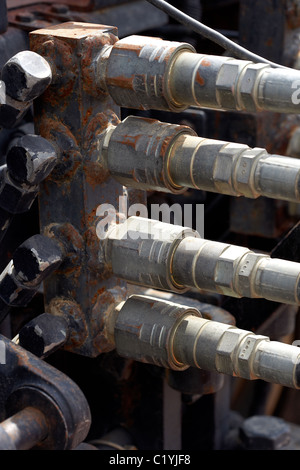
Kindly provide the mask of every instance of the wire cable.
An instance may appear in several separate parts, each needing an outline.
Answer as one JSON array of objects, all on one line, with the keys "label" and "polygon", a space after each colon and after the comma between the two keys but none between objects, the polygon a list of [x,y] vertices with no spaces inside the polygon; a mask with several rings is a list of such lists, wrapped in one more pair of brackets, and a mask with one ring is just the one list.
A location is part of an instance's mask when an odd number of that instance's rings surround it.
[{"label": "wire cable", "polygon": [[249,60],[256,63],[264,63],[277,68],[279,67],[287,69],[288,67],[275,63],[248,50],[232,41],[222,34],[198,21],[174,7],[164,0],[147,0],[147,1],[187,27],[188,27],[198,34],[214,42],[238,58],[245,60]]}]

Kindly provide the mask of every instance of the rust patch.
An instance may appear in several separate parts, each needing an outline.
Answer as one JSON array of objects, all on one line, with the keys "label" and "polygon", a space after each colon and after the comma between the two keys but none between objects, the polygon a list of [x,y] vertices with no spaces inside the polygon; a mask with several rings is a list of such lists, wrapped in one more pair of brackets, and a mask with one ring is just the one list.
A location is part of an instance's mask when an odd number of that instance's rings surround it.
[{"label": "rust patch", "polygon": [[92,310],[92,316],[90,322],[91,331],[93,332],[93,349],[99,353],[111,351],[116,346],[112,342],[108,330],[108,323],[112,321],[112,317],[115,311],[115,308],[125,299],[126,293],[125,289],[116,286],[115,288],[106,290],[105,288],[98,290],[99,294],[95,304]]},{"label": "rust patch", "polygon": [[205,67],[209,67],[211,66],[211,62],[209,60],[205,59],[204,58],[201,62],[201,65]]},{"label": "rust patch", "polygon": [[204,86],[205,84],[205,80],[201,76],[198,70],[197,72],[195,81],[201,86]]},{"label": "rust patch", "polygon": [[105,181],[106,181],[109,176],[109,174],[108,170],[105,170],[102,165],[98,162],[87,162],[84,166],[84,171],[87,184],[91,186],[94,190],[96,186],[101,184]]},{"label": "rust patch", "polygon": [[144,45],[140,44],[128,44],[121,41],[119,41],[115,48],[116,54],[118,54],[118,51],[121,50],[128,50],[134,52],[138,57],[140,54],[140,53],[144,47]]},{"label": "rust patch", "polygon": [[92,95],[96,97],[100,97],[106,94],[104,91],[100,90],[97,84],[96,75],[96,67],[95,67],[98,54],[101,49],[106,45],[112,45],[116,42],[118,38],[114,34],[110,33],[104,33],[100,36],[90,37],[85,40],[82,47],[81,59],[81,71],[82,77],[83,89],[87,94]]},{"label": "rust patch", "polygon": [[135,151],[139,140],[139,139],[143,137],[142,133],[141,135],[132,136],[130,135],[125,135],[123,139],[120,143],[127,146],[134,148]]},{"label": "rust patch", "polygon": [[131,75],[130,77],[121,76],[113,77],[109,77],[107,78],[107,82],[109,86],[114,86],[126,89],[134,90],[134,83],[135,75]]},{"label": "rust patch", "polygon": [[54,315],[60,316],[64,316],[67,320],[70,325],[70,335],[67,342],[64,346],[64,349],[73,351],[72,350],[76,349],[83,344],[88,337],[88,329],[84,315],[79,305],[75,302],[65,298],[57,298],[52,299],[48,307],[50,312]]}]

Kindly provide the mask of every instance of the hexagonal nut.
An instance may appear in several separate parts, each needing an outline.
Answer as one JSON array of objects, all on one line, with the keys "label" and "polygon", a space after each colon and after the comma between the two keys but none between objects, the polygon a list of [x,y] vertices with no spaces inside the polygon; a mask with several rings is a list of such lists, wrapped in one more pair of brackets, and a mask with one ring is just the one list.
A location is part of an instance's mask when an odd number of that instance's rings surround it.
[{"label": "hexagonal nut", "polygon": [[236,290],[241,297],[251,297],[255,296],[255,287],[254,282],[255,278],[254,274],[255,266],[257,266],[260,259],[269,257],[267,255],[259,254],[252,252],[248,252],[245,257],[243,257],[239,266],[238,270],[238,274],[236,278]]},{"label": "hexagonal nut", "polygon": [[230,59],[222,65],[218,74],[216,82],[216,92],[218,99],[219,104],[225,109],[236,109],[235,88],[235,84],[240,74],[240,62],[233,59]]},{"label": "hexagonal nut", "polygon": [[220,292],[233,296],[239,296],[238,292],[235,291],[235,274],[236,268],[242,256],[246,254],[249,250],[247,248],[230,245],[223,252],[219,257],[216,264],[215,275],[214,280],[218,287]]},{"label": "hexagonal nut", "polygon": [[239,435],[244,447],[249,450],[278,450],[288,445],[290,438],[290,429],[287,423],[282,419],[272,416],[252,416],[244,421],[240,429]]},{"label": "hexagonal nut", "polygon": [[25,186],[23,187],[12,180],[6,168],[4,168],[0,173],[0,207],[8,212],[12,214],[22,213],[28,211],[33,203],[37,195],[38,189],[35,185],[31,187]]},{"label": "hexagonal nut", "polygon": [[[221,193],[232,195],[237,195],[232,185],[232,171],[233,155],[230,151],[231,146],[230,144],[226,146],[226,148],[221,150],[218,155],[215,162],[213,174],[213,180],[215,188]],[[229,153],[227,153],[226,149],[229,149]]]},{"label": "hexagonal nut", "polygon": [[258,79],[261,71],[269,67],[268,65],[260,64],[251,64],[248,65],[244,74],[241,81],[239,89],[240,101],[243,105],[242,109],[245,110],[255,112],[257,111],[258,107],[256,99],[256,91],[258,83]]},{"label": "hexagonal nut", "polygon": [[1,77],[6,86],[6,93],[15,100],[26,102],[33,100],[42,94],[52,81],[52,72],[49,63],[40,55],[32,51],[21,51],[11,58],[3,67]]},{"label": "hexagonal nut", "polygon": [[236,363],[237,365],[237,369],[236,374],[240,377],[250,380],[253,376],[251,368],[252,365],[251,356],[255,351],[258,344],[262,341],[269,340],[269,338],[265,336],[259,335],[250,334],[244,339],[239,346],[238,354]]},{"label": "hexagonal nut", "polygon": [[68,338],[69,330],[69,326],[67,320],[62,316],[57,316],[47,313],[43,313],[26,324],[19,332],[19,342],[20,346],[34,354],[38,357],[45,358],[51,353],[52,353],[65,344]]},{"label": "hexagonal nut", "polygon": [[235,328],[228,328],[223,334],[220,339],[217,346],[216,351],[216,357],[215,362],[216,368],[219,372],[227,374],[232,375],[236,372],[234,364],[235,364],[235,359],[234,355],[237,348],[240,342],[245,336],[249,335],[250,332]]},{"label": "hexagonal nut", "polygon": [[6,95],[5,103],[0,103],[0,125],[4,128],[8,128],[8,129],[16,127],[21,121],[31,106],[31,102],[22,103],[13,99]]},{"label": "hexagonal nut", "polygon": [[12,306],[26,306],[31,300],[35,294],[36,291],[25,287],[18,281],[15,275],[14,268],[12,260],[2,273],[0,277],[0,297],[7,305]]},{"label": "hexagonal nut", "polygon": [[61,263],[63,255],[59,244],[54,240],[40,234],[38,234],[31,237],[21,244],[16,250],[13,255],[13,261],[15,270],[15,274],[18,280],[25,286],[31,288],[37,286],[56,269],[58,268]]},{"label": "hexagonal nut", "polygon": [[56,151],[52,144],[42,137],[38,135],[27,134],[19,138],[13,146],[9,150],[6,159],[7,167],[11,177],[16,181],[27,184],[30,186],[39,184],[42,181],[48,176],[55,166],[57,159]]},{"label": "hexagonal nut", "polygon": [[255,185],[255,169],[253,168],[258,160],[261,156],[268,155],[265,149],[254,148],[247,150],[241,154],[237,161],[235,169],[235,186],[240,195],[243,195],[250,198],[255,198],[260,195],[256,190]]}]

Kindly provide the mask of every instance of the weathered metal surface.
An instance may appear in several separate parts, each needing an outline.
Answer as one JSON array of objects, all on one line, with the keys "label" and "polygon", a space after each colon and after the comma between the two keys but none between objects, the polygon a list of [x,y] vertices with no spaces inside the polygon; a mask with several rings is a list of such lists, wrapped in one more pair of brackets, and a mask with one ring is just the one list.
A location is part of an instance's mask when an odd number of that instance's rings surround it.
[{"label": "weathered metal surface", "polygon": [[32,1],[27,5],[23,2],[16,8],[9,8],[8,13],[9,23],[14,26],[22,29],[26,31],[31,31],[41,28],[47,28],[53,25],[68,21],[75,21],[91,23],[108,24],[116,25],[119,29],[119,33],[120,37],[164,25],[168,22],[168,16],[144,0],[138,0],[124,1],[116,0],[109,2],[110,1],[90,3],[90,8],[82,8],[82,4],[74,1],[72,5],[68,6],[67,1],[62,4],[49,5],[50,2],[43,2],[32,5]]},{"label": "weathered metal surface", "polygon": [[96,213],[99,205],[110,204],[114,207],[119,207],[119,197],[123,195],[123,187],[111,179],[102,164],[99,153],[102,135],[108,127],[118,122],[118,109],[108,95],[98,90],[95,84],[95,72],[97,65],[97,60],[102,48],[117,41],[116,28],[105,27],[94,24],[68,23],[31,33],[31,47],[51,64],[53,71],[53,82],[36,106],[35,119],[37,132],[53,143],[59,151],[59,161],[51,176],[41,188],[40,203],[40,215],[41,231],[52,232],[62,243],[70,246],[70,250],[59,270],[54,277],[45,282],[45,291],[46,311],[51,313],[51,301],[62,299],[78,304],[80,322],[84,323],[83,332],[88,331],[87,336],[81,336],[76,345],[76,335],[71,336],[69,346],[72,350],[85,355],[96,356],[110,347],[102,330],[104,319],[114,304],[121,301],[126,293],[125,284],[112,277],[109,271],[100,272],[97,261],[99,242],[96,233],[96,224],[99,219]]},{"label": "weathered metal surface", "polygon": [[177,111],[185,108],[185,105],[175,103],[171,98],[169,94],[169,73],[177,58],[183,51],[195,51],[193,47],[186,43],[163,41],[159,38],[155,38],[139,36],[130,36],[117,42],[112,49],[109,56],[104,85],[118,105],[138,109],[163,109]]},{"label": "weathered metal surface", "polygon": [[[1,391],[0,416],[1,421],[11,417],[27,407],[33,407],[45,417],[48,431],[45,437],[43,428],[43,441],[37,444],[34,448],[55,450],[72,449],[84,440],[88,432],[90,424],[90,411],[85,398],[81,391],[73,381],[50,365],[42,361],[1,335],[0,339],[1,349],[0,378]],[[41,427],[37,424],[33,427],[32,432],[26,426],[21,432],[20,438],[24,446],[27,441],[33,445],[37,437],[35,430]],[[24,425],[28,421],[24,418]],[[21,414],[21,418],[25,416]]]},{"label": "weathered metal surface", "polygon": [[186,126],[173,125],[155,120],[130,116],[117,125],[116,128],[109,137],[107,152],[107,167],[112,175],[122,184],[139,189],[171,192],[178,193],[182,192],[187,189],[172,183],[169,172],[169,155],[172,148],[176,143],[180,135],[195,135],[194,131]]},{"label": "weathered metal surface", "polygon": [[255,52],[271,60],[280,62],[284,43],[285,11],[286,0],[282,0],[276,1],[276,7],[272,0],[266,0],[262,1],[256,0],[240,0],[240,38],[242,43],[247,45],[251,51]]}]

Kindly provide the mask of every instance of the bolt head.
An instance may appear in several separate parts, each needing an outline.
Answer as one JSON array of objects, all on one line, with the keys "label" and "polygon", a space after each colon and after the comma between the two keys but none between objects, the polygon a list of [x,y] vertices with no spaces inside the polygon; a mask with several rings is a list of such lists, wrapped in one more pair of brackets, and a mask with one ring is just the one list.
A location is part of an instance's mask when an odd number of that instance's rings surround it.
[{"label": "bolt head", "polygon": [[22,184],[26,184],[30,186],[37,185],[49,175],[56,163],[56,152],[52,144],[42,137],[40,136],[28,134],[19,138],[15,145],[10,149],[7,155],[7,166],[10,174],[14,179]]},{"label": "bolt head", "polygon": [[47,313],[45,313],[35,318],[25,325],[19,332],[19,344],[25,349],[36,355],[38,357],[45,357],[52,353],[60,347],[67,341],[68,335],[68,321],[61,316],[57,316]]},{"label": "bolt head", "polygon": [[26,102],[33,100],[42,94],[51,82],[52,78],[51,68],[48,62],[40,55],[32,51],[21,51],[14,56],[3,66],[1,79],[3,80],[6,86],[6,93],[15,100]]},{"label": "bolt head", "polygon": [[27,102],[26,103],[14,100],[14,99],[7,95],[4,98],[3,91],[3,85],[2,89],[0,105],[0,126],[8,129],[16,127],[21,121],[32,104]]},{"label": "bolt head", "polygon": [[15,276],[13,262],[11,261],[7,266],[0,276],[0,297],[5,304],[11,306],[26,306],[30,302],[36,292],[23,286],[19,283]]},{"label": "bolt head", "polygon": [[62,253],[57,243],[53,240],[43,235],[38,234],[31,237],[20,245],[12,256],[16,274],[21,283],[29,287],[33,287],[40,284],[42,280],[54,271],[60,264],[62,260]]},{"label": "bolt head", "polygon": [[5,210],[11,214],[23,213],[28,211],[34,201],[37,194],[37,189],[35,185],[31,188],[26,187],[22,187],[12,180],[6,168],[0,173],[0,207]]},{"label": "bolt head", "polygon": [[283,420],[279,418],[271,416],[253,416],[253,417],[246,419],[240,429],[240,438],[245,447],[250,450],[277,450],[287,445],[290,440],[290,429],[287,423]]},{"label": "bolt head", "polygon": [[240,94],[242,101],[243,105],[243,109],[246,109],[250,111],[256,112],[257,108],[255,97],[255,92],[257,83],[261,70],[267,67],[267,65],[261,64],[249,64],[246,69],[246,71],[242,78],[240,86]]}]

